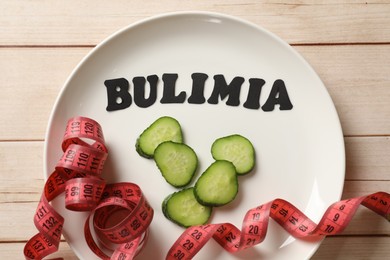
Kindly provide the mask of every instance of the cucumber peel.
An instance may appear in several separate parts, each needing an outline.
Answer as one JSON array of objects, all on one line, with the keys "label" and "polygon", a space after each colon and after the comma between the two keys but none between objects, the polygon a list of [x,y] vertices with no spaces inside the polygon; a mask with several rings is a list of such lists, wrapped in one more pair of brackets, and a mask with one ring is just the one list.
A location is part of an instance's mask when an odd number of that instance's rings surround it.
[{"label": "cucumber peel", "polygon": [[158,168],[167,182],[173,186],[179,188],[188,185],[191,181],[194,175],[198,165],[198,159],[196,154],[192,148],[185,144],[181,143],[177,143],[170,141],[166,141],[157,146],[154,153],[154,159]]},{"label": "cucumber peel", "polygon": [[145,129],[137,139],[136,144],[136,150],[138,154],[146,158],[154,158],[154,152],[158,145],[165,141],[173,141],[179,143],[183,143],[183,137],[181,127],[178,121],[171,117],[167,116],[163,116],[154,121],[149,127]]},{"label": "cucumber peel", "polygon": [[210,206],[221,206],[226,204],[232,201],[236,196],[238,192],[238,180],[235,167],[231,162],[224,160],[217,160],[208,167],[204,173],[200,176],[195,185],[194,194],[199,203],[203,205]]},{"label": "cucumber peel", "polygon": [[183,227],[188,227],[198,225],[202,225],[208,222],[212,212],[212,207],[205,206],[199,203],[196,199],[193,192],[194,188],[192,187],[181,190],[170,195],[165,198],[162,204],[162,211],[165,217],[177,224]]},{"label": "cucumber peel", "polygon": [[226,160],[232,162],[236,168],[236,171],[238,175],[248,174],[254,167],[255,163],[255,151],[253,146],[251,142],[246,138],[242,136],[237,134],[231,135],[219,138],[212,143],[211,151],[212,155],[215,160]]}]

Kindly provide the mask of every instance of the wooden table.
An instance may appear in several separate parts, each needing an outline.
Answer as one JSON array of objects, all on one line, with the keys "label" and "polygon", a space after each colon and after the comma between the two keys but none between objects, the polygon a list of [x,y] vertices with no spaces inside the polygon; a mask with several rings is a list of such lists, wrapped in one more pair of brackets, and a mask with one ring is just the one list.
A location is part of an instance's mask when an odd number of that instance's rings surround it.
[{"label": "wooden table", "polygon": [[[32,219],[43,185],[43,147],[45,131],[54,101],[69,74],[79,61],[98,43],[109,35],[128,24],[153,15],[172,11],[197,10],[221,12],[251,21],[273,32],[289,43],[309,61],[324,82],[333,99],[339,114],[345,137],[347,167],[343,198],[365,195],[379,190],[390,192],[390,28],[390,0],[351,1],[326,0],[312,1],[251,1],[245,0],[185,1],[174,0],[158,1],[140,0],[96,1],[53,1],[3,0],[0,5],[0,68],[1,72],[0,115],[1,120],[0,135],[0,259],[22,259],[23,244],[36,232]],[[388,222],[364,208],[360,208],[349,227],[340,235],[326,238],[312,259],[386,259],[390,254],[390,226]],[[76,258],[64,240],[58,254],[68,259]]]}]

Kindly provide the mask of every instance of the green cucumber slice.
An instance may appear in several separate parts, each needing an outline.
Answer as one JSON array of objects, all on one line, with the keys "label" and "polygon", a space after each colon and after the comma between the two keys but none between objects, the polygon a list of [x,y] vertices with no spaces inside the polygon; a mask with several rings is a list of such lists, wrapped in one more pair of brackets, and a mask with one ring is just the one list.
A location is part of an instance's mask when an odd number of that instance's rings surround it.
[{"label": "green cucumber slice", "polygon": [[236,168],[237,174],[242,175],[250,172],[254,168],[255,162],[255,151],[253,146],[251,142],[246,138],[237,134],[228,136],[222,137],[214,141],[212,145],[211,150],[212,155],[215,160],[226,160],[232,162]]},{"label": "green cucumber slice", "polygon": [[179,188],[188,185],[191,181],[194,175],[198,165],[198,159],[196,154],[192,148],[185,144],[181,143],[177,143],[170,141],[166,141],[157,146],[154,153],[154,159],[158,168],[167,182],[175,187]]},{"label": "green cucumber slice", "polygon": [[196,225],[202,225],[207,223],[210,217],[212,212],[212,208],[198,203],[195,197],[193,192],[194,188],[190,187],[174,193],[165,198],[162,204],[162,211],[165,217],[166,217],[173,222],[183,227],[188,227]]},{"label": "green cucumber slice", "polygon": [[171,117],[167,116],[163,116],[155,121],[147,128],[143,132],[137,139],[136,144],[136,151],[142,156],[146,158],[153,158],[156,147],[160,144],[165,141],[173,141],[178,143],[182,143],[183,139],[181,127],[178,121]]},{"label": "green cucumber slice", "polygon": [[238,192],[238,180],[235,167],[231,162],[223,160],[217,160],[207,168],[205,172],[200,176],[195,185],[194,194],[199,203],[208,206],[221,206],[226,204],[232,201],[236,196]]}]

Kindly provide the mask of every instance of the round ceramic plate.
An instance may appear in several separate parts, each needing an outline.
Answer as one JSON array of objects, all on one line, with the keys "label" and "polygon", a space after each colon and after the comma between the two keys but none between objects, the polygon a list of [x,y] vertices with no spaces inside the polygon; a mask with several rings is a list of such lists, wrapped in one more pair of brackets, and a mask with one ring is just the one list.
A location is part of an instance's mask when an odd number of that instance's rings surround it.
[{"label": "round ceramic plate", "polygon": [[[343,137],[337,113],[327,90],[315,72],[294,49],[271,33],[243,20],[220,14],[200,12],[186,12],[161,15],[134,24],[116,33],[93,49],[75,69],[68,79],[57,100],[51,115],[46,138],[44,159],[46,177],[50,174],[61,155],[60,146],[67,120],[74,116],[85,116],[97,120],[102,126],[109,151],[109,156],[103,175],[109,182],[133,182],[139,185],[155,211],[148,243],[137,259],[164,259],[168,250],[184,229],[165,219],[160,208],[164,198],[177,190],[166,183],[153,161],[139,156],[135,149],[136,140],[143,130],[159,117],[168,116],[176,118],[182,126],[185,142],[197,152],[200,164],[194,180],[214,161],[209,150],[215,139],[232,134],[240,134],[252,141],[256,151],[256,168],[249,174],[239,177],[239,194],[231,204],[214,209],[210,222],[215,223],[230,222],[240,227],[246,211],[276,198],[286,199],[295,205],[317,223],[327,207],[340,198],[344,180],[345,162]],[[321,242],[306,242],[294,239],[275,222],[271,220],[265,241],[260,245],[232,255],[226,252],[214,241],[210,241],[197,255],[195,259],[305,259],[311,257]],[[70,212],[63,207],[63,196],[53,202],[54,207],[65,217],[64,234],[71,247],[80,259],[95,259],[94,255],[86,245],[82,231],[86,213]],[[137,77],[146,78],[152,75],[158,78],[156,92],[151,91],[150,84],[146,80],[144,96],[134,92],[133,78]],[[107,81],[115,79],[129,84],[129,90],[120,98],[108,94]],[[113,93],[122,89],[116,86]]]}]

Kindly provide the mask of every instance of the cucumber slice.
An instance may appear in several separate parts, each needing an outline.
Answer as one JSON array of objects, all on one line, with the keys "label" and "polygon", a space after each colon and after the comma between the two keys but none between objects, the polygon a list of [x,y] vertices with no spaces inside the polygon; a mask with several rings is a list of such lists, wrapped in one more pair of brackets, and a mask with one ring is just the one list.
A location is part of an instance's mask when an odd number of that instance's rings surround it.
[{"label": "cucumber slice", "polygon": [[192,187],[174,193],[165,198],[162,204],[162,211],[165,217],[166,217],[173,222],[179,225],[187,228],[188,227],[196,225],[202,225],[207,223],[210,217],[212,212],[212,208],[210,207],[199,204],[195,197],[193,192],[194,188]]},{"label": "cucumber slice", "polygon": [[199,203],[208,206],[221,206],[226,204],[232,201],[236,196],[238,192],[238,178],[236,172],[235,166],[231,162],[223,160],[217,160],[207,168],[205,172],[200,176],[195,185],[194,194]]},{"label": "cucumber slice", "polygon": [[194,175],[198,165],[198,161],[197,156],[193,149],[187,145],[182,143],[177,143],[170,141],[166,141],[157,146],[154,152],[154,159],[158,168],[167,182],[175,187],[179,188],[188,185],[191,181]]},{"label": "cucumber slice", "polygon": [[156,147],[161,143],[165,141],[173,141],[178,143],[182,143],[183,139],[181,127],[178,121],[170,116],[161,117],[155,121],[146,129],[143,132],[137,139],[136,144],[136,151],[142,156],[146,158],[153,158]]},{"label": "cucumber slice", "polygon": [[232,162],[236,168],[237,174],[242,175],[250,172],[254,168],[255,162],[255,153],[254,148],[251,142],[246,138],[237,134],[226,136],[218,139],[212,144],[211,151],[212,155],[215,160],[226,160]]}]

